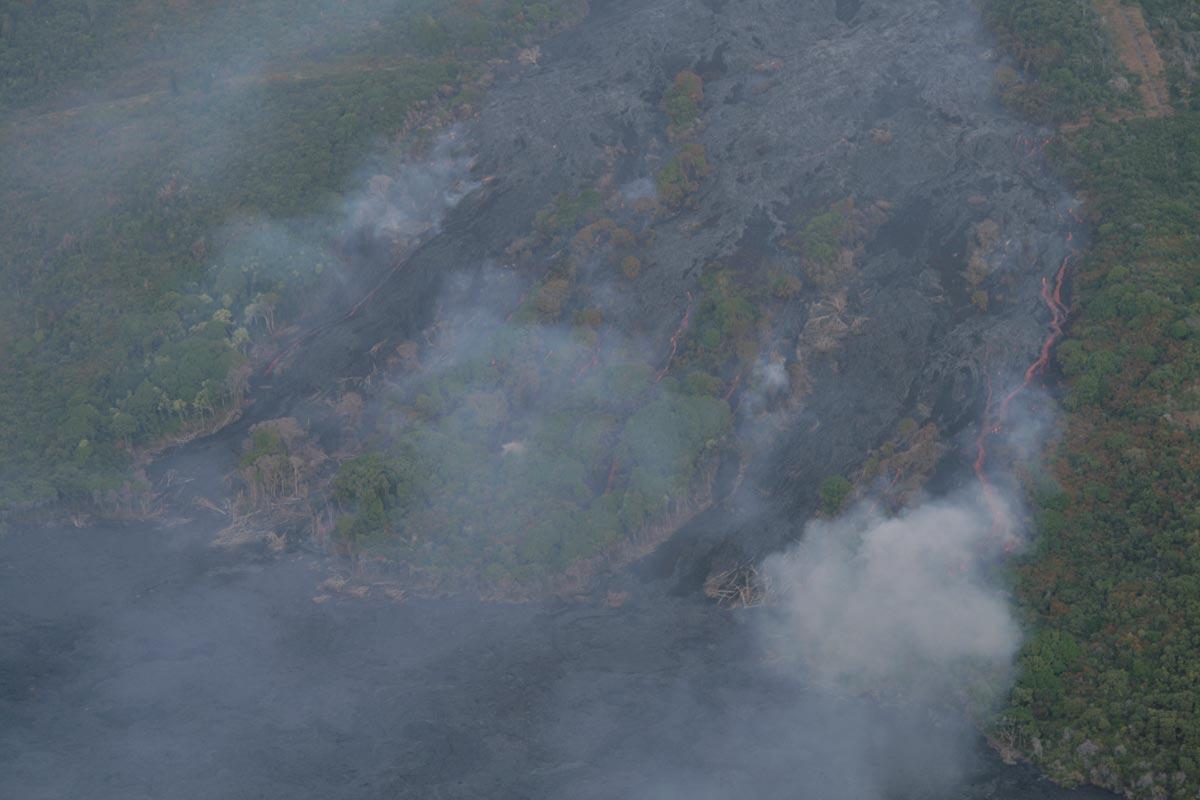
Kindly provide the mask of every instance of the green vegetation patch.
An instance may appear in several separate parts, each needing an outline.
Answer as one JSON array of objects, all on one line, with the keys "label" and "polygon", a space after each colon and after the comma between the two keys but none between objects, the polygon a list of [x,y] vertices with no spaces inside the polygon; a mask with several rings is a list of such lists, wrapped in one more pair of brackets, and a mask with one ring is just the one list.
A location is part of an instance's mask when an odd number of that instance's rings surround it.
[{"label": "green vegetation patch", "polygon": [[659,107],[670,118],[671,128],[675,135],[685,132],[699,121],[701,112],[700,105],[704,97],[703,80],[693,72],[685,70],[678,73],[672,85],[664,95]]},{"label": "green vegetation patch", "polygon": [[848,499],[854,491],[853,484],[842,475],[827,476],[822,482],[819,490],[820,508],[823,514],[830,517],[835,516],[843,510]]},{"label": "green vegetation patch", "polygon": [[422,373],[384,399],[387,407],[368,438],[386,445],[374,453],[343,463],[334,482],[334,497],[344,512],[336,531],[358,554],[392,561],[429,587],[484,586],[485,593],[520,596],[541,591],[581,559],[608,554],[674,510],[691,504],[693,495],[706,484],[720,445],[731,428],[731,411],[724,400],[679,389],[673,382],[656,383],[653,367],[613,352],[602,354],[561,329],[531,323],[474,328],[467,342],[457,342],[450,366]]},{"label": "green vegetation patch", "polygon": [[656,184],[660,201],[668,208],[677,209],[694,202],[694,194],[699,191],[701,180],[710,173],[711,169],[706,150],[701,144],[690,143],[681,147],[679,152],[669,160],[657,175]]},{"label": "green vegetation patch", "polygon": [[551,204],[536,215],[533,228],[548,241],[554,237],[575,231],[581,224],[594,220],[598,212],[603,209],[603,202],[600,193],[594,189],[589,188],[576,193],[560,193]]},{"label": "green vegetation patch", "polygon": [[319,296],[335,261],[330,249],[346,193],[359,187],[360,171],[382,140],[405,128],[420,104],[431,122],[450,118],[473,95],[455,92],[480,77],[487,61],[580,12],[573,0],[489,0],[473,4],[259,0],[191,4],[91,0],[77,3],[9,3],[0,10],[0,131],[8,157],[0,161],[0,453],[0,514],[50,503],[102,504],[125,480],[134,449],[210,425],[240,400],[253,347],[299,314],[305,298]]},{"label": "green vegetation patch", "polygon": [[[1007,719],[1028,748],[1038,741],[1045,763],[1059,762],[1058,777],[1070,779],[1102,764],[1114,771],[1116,786],[1133,787],[1147,771],[1184,774],[1190,786],[1200,784],[1200,682],[1196,682],[1195,655],[1200,646],[1200,334],[1200,249],[1194,234],[1200,222],[1200,115],[1190,112],[1170,118],[1091,126],[1061,154],[1069,173],[1092,193],[1091,210],[1099,222],[1092,248],[1076,277],[1078,314],[1056,357],[1067,380],[1068,428],[1056,467],[1063,490],[1038,495],[1039,549],[1019,570],[1019,595],[1037,634],[1022,656],[1022,670]],[[1046,655],[1046,641],[1087,643],[1070,649],[1070,658]]]}]

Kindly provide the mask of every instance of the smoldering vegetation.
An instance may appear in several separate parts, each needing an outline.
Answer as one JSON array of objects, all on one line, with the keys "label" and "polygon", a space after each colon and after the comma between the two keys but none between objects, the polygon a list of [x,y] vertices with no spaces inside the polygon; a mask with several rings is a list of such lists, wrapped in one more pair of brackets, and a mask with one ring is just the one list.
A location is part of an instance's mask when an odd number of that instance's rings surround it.
[{"label": "smoldering vegetation", "polygon": [[409,243],[436,230],[443,216],[464,196],[480,185],[469,176],[474,161],[465,151],[461,128],[456,126],[439,134],[424,159],[415,161],[404,151],[388,156],[376,156],[371,166],[360,174],[368,174],[365,191],[348,199],[342,231],[346,234],[384,239],[399,249],[394,260],[401,261]]}]

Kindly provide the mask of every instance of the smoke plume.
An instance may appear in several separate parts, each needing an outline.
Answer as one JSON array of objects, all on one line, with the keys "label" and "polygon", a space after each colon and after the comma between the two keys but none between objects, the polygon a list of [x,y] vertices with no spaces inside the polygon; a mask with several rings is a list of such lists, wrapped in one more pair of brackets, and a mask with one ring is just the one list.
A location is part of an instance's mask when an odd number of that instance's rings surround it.
[{"label": "smoke plume", "polygon": [[988,577],[988,567],[1002,552],[999,538],[992,535],[993,523],[985,509],[971,499],[935,501],[888,519],[863,508],[839,520],[811,522],[799,547],[766,561],[765,571],[782,600],[779,614],[772,619],[771,640],[820,685],[842,688],[889,687],[908,697],[930,698],[957,687],[966,669],[1004,675],[1019,642],[1019,633],[1004,596]]}]

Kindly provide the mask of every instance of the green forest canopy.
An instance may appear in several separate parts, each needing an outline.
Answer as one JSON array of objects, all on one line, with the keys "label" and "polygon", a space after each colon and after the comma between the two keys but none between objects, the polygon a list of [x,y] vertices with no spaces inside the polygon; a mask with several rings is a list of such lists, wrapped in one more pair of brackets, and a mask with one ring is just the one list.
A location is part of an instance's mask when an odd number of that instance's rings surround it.
[{"label": "green forest canopy", "polygon": [[[1195,83],[1165,47],[1174,116],[1120,120],[1097,112],[1096,106],[1137,102],[1113,98],[1109,81],[1115,70],[1105,32],[1084,0],[997,0],[986,3],[988,18],[1031,79],[1007,94],[1017,108],[1039,119],[1072,121],[1092,112],[1091,124],[1056,139],[1051,151],[1058,168],[1087,195],[1093,241],[1073,278],[1075,315],[1055,358],[1065,378],[1066,434],[1053,454],[1054,474],[1035,491],[1039,537],[1036,549],[1017,564],[1016,588],[1031,635],[1020,657],[1019,680],[996,731],[1066,782],[1097,781],[1138,796],[1193,796],[1200,785],[1200,435],[1200,183],[1200,109],[1194,104]],[[1191,0],[1142,0],[1141,5],[1159,42],[1183,49],[1200,22]]]}]

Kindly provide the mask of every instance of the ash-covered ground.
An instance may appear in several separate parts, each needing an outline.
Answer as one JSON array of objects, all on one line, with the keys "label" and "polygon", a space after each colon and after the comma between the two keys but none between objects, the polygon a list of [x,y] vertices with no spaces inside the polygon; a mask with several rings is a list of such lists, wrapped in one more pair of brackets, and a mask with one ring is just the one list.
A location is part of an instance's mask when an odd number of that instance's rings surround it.
[{"label": "ash-covered ground", "polygon": [[[1032,133],[999,105],[992,91],[990,44],[967,0],[760,0],[597,0],[587,21],[541,46],[540,57],[505,66],[464,136],[479,186],[448,213],[440,228],[396,269],[368,245],[358,257],[388,277],[356,314],[338,307],[279,373],[259,381],[243,422],[168,457],[177,480],[210,498],[232,463],[249,423],[282,415],[338,378],[366,374],[377,342],[410,336],[432,323],[447,276],[502,266],[512,244],[556,195],[607,180],[633,196],[649,191],[672,150],[658,102],[681,69],[704,79],[703,125],[695,134],[713,166],[687,209],[657,218],[636,291],[613,292],[604,312],[618,327],[654,342],[668,339],[705,264],[718,258],[734,266],[771,257],[795,217],[846,197],[888,213],[863,244],[845,300],[861,323],[832,358],[814,359],[805,409],[757,451],[739,487],[644,561],[611,578],[617,602],[484,604],[469,600],[311,599],[330,561],[295,541],[284,555],[210,548],[219,520],[205,514],[183,524],[17,532],[0,541],[0,585],[7,612],[0,626],[0,794],[18,798],[303,797],[813,797],[1085,797],[1053,788],[1023,767],[1003,767],[952,703],[885,701],[868,692],[812,687],[771,645],[760,610],[720,611],[700,588],[714,564],[756,562],[800,539],[823,476],[849,472],[905,418],[936,426],[951,445],[942,489],[974,480],[965,465],[991,381],[999,392],[1018,381],[1047,335],[1041,285],[1070,251],[1064,192],[1041,169]],[[972,247],[986,250],[992,301],[985,315],[961,287]],[[799,301],[773,319],[773,335],[789,350],[803,337],[811,306]],[[995,227],[984,248],[977,231],[986,220]]]}]

